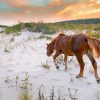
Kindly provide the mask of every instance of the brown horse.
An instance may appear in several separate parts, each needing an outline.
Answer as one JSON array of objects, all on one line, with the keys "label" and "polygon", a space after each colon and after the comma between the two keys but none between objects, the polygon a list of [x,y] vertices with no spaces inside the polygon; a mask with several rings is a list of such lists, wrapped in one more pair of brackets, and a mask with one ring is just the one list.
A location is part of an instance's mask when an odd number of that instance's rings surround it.
[{"label": "brown horse", "polygon": [[99,58],[100,54],[100,40],[99,40],[95,38],[90,37],[83,34],[79,34],[68,36],[64,34],[59,34],[57,37],[53,38],[51,42],[48,44],[47,45],[47,56],[50,56],[54,51],[55,49],[55,54],[53,58],[56,66],[58,67],[55,68],[60,68],[57,66],[56,61],[56,56],[57,58],[60,54],[64,54],[65,68],[66,71],[67,67],[67,56],[76,56],[77,59],[79,63],[80,67],[80,71],[78,75],[76,76],[77,78],[82,77],[83,77],[84,67],[83,57],[84,53],[85,55],[86,53],[89,58],[93,66],[94,70],[95,76],[97,80],[100,79],[98,74],[97,71],[97,64],[93,56],[93,52],[95,51],[95,52],[98,56]]}]

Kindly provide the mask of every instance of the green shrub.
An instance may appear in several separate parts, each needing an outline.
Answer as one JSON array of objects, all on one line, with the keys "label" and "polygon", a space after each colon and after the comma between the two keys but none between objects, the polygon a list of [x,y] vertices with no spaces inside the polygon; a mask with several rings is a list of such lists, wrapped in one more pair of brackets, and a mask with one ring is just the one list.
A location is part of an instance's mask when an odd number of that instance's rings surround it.
[{"label": "green shrub", "polygon": [[7,34],[12,33],[16,33],[21,31],[21,25],[19,24],[12,26],[6,28],[5,31]]},{"label": "green shrub", "polygon": [[[80,21],[73,21],[69,23],[70,22],[64,22],[50,23],[45,23],[41,22],[35,23],[34,22],[28,23],[20,23],[6,28],[5,32],[9,34],[10,33],[17,33],[21,31],[21,30],[25,28],[26,29],[33,32],[42,32],[44,34],[53,34],[60,30],[63,30],[61,31],[66,30],[81,30],[79,31],[86,30],[90,30],[90,31],[95,29],[96,30],[100,30],[100,24],[99,23],[95,24],[97,23],[92,23],[96,21],[88,20],[87,19],[88,23],[87,24],[85,20],[84,19],[82,24],[82,20],[78,20]],[[94,35],[97,37],[100,37],[99,34]],[[92,22],[89,22],[90,21]],[[92,24],[89,24],[90,23]]]}]

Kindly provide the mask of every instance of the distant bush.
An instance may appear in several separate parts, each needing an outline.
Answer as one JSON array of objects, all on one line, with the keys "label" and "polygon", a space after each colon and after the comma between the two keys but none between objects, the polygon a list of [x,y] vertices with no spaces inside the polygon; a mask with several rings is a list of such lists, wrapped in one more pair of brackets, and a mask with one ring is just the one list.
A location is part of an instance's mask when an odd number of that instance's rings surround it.
[{"label": "distant bush", "polygon": [[41,39],[46,38],[48,40],[52,39],[52,37],[43,35],[39,36],[38,39]]},{"label": "distant bush", "polygon": [[96,33],[94,34],[91,35],[98,38],[100,38],[100,33]]},{"label": "distant bush", "polygon": [[6,28],[5,31],[7,34],[12,33],[16,33],[21,31],[21,25],[19,24],[12,26]]},{"label": "distant bush", "polygon": [[[81,30],[79,31],[86,30],[100,30],[100,23],[96,22],[99,21],[100,21],[100,19],[94,19],[88,20],[90,19],[87,19],[83,20],[69,21],[62,22],[50,23],[37,22],[39,23],[30,22],[32,23],[20,23],[6,28],[5,32],[8,34],[11,33],[17,33],[24,29],[26,29],[32,32],[42,32],[44,34],[53,34],[59,31],[60,30]],[[97,34],[94,36],[99,37],[99,35]]]}]

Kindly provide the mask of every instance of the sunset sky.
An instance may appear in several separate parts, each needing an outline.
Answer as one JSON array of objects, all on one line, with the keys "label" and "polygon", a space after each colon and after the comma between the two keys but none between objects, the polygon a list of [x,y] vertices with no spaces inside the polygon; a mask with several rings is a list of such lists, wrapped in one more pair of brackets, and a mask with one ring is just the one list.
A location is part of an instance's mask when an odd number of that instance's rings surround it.
[{"label": "sunset sky", "polygon": [[66,20],[76,19],[89,18],[100,18],[100,0],[0,0],[0,24],[7,25],[16,24],[14,23],[23,22],[28,22],[33,21],[38,22],[36,21],[52,22]]}]

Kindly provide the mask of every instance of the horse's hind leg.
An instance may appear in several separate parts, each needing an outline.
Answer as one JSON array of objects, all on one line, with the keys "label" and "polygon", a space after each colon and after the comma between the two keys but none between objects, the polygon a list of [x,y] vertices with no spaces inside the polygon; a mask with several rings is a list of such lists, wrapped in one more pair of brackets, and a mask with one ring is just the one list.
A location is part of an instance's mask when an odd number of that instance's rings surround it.
[{"label": "horse's hind leg", "polygon": [[94,58],[93,57],[92,51],[90,49],[87,53],[88,56],[92,64],[94,69],[95,77],[97,80],[100,79],[98,74],[97,71],[97,64]]},{"label": "horse's hind leg", "polygon": [[59,67],[56,62],[56,58],[62,53],[60,51],[56,51],[56,52],[53,58],[55,63],[56,68],[59,69]]},{"label": "horse's hind leg", "polygon": [[84,54],[76,54],[76,57],[79,63],[80,67],[80,71],[78,75],[77,74],[76,78],[83,77],[84,67],[85,63],[84,65],[83,58],[82,59],[83,55]]},{"label": "horse's hind leg", "polygon": [[65,53],[64,57],[65,67],[65,71],[68,69],[67,64],[67,55]]}]

